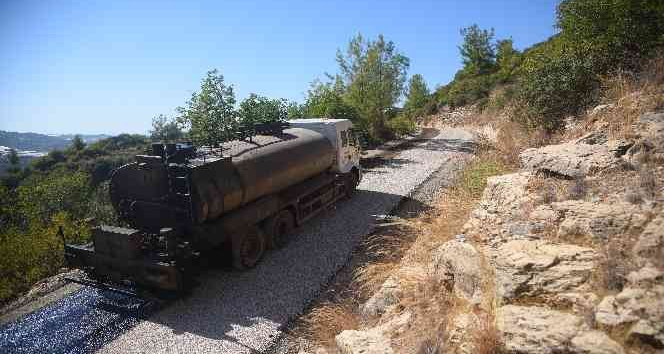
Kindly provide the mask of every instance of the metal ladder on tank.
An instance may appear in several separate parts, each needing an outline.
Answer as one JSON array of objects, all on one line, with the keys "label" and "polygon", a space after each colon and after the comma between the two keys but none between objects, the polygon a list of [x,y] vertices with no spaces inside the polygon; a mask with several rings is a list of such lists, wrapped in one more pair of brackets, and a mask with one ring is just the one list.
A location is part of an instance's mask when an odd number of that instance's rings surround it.
[{"label": "metal ladder on tank", "polygon": [[192,217],[191,189],[188,169],[176,164],[172,163],[167,166],[170,196],[175,200],[177,206],[176,217],[178,224],[191,221]]}]

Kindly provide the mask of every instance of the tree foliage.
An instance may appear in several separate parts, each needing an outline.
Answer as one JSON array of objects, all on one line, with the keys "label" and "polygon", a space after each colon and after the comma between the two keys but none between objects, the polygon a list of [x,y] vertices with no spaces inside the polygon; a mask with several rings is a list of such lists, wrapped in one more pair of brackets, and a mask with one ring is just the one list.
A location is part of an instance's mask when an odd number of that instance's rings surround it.
[{"label": "tree foliage", "polygon": [[426,83],[422,75],[416,74],[410,78],[406,97],[404,105],[404,110],[408,116],[418,116],[423,114],[430,99],[430,93]]},{"label": "tree foliage", "polygon": [[272,99],[252,93],[247,98],[241,102],[238,114],[239,115],[241,124],[246,125],[257,123],[266,123],[270,122],[283,121],[288,118],[289,110],[289,105],[286,99]]},{"label": "tree foliage", "polygon": [[495,53],[493,41],[494,35],[494,30],[481,29],[476,23],[466,28],[462,28],[460,32],[463,37],[463,43],[459,48],[463,63],[465,69],[475,74],[486,74],[492,71],[495,64]]},{"label": "tree foliage", "polygon": [[224,81],[224,77],[216,69],[207,72],[206,77],[202,80],[200,90],[193,93],[186,105],[177,109],[179,113],[178,122],[188,129],[190,138],[195,142],[201,145],[217,145],[226,140],[233,138],[238,126],[238,116],[235,106],[236,101],[232,85],[227,85]]},{"label": "tree foliage", "polygon": [[409,59],[398,51],[393,41],[388,41],[380,34],[376,40],[367,40],[359,34],[349,42],[345,52],[338,50],[337,55],[337,62],[340,68],[340,76],[345,90],[344,97],[347,101],[359,114],[359,126],[367,131],[369,136],[373,140],[380,140],[390,135],[386,122],[389,116],[388,112],[399,100],[403,92],[406,75],[409,64]]},{"label": "tree foliage", "polygon": [[161,114],[152,118],[152,129],[150,132],[150,138],[154,141],[170,142],[174,142],[183,138],[184,134],[178,123],[175,119],[171,119],[162,114]]}]

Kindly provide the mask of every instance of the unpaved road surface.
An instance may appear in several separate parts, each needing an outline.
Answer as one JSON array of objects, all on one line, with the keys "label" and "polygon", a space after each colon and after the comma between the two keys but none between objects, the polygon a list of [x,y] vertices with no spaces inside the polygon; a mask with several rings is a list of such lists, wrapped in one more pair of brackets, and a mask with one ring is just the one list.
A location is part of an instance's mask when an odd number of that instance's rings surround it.
[{"label": "unpaved road surface", "polygon": [[199,277],[200,285],[187,297],[169,304],[160,310],[151,313],[140,300],[104,294],[92,289],[83,289],[0,329],[0,353],[29,353],[44,352],[59,353],[100,351],[106,353],[262,353],[270,349],[281,335],[281,329],[292,318],[302,312],[308,302],[315,298],[322,287],[348,259],[362,237],[372,230],[376,215],[386,214],[434,173],[453,170],[448,167],[458,162],[468,152],[469,134],[457,129],[445,129],[431,139],[414,143],[408,148],[366,171],[356,194],[349,200],[343,201],[297,230],[292,242],[284,249],[268,253],[262,263],[254,269],[243,273],[213,268]]}]

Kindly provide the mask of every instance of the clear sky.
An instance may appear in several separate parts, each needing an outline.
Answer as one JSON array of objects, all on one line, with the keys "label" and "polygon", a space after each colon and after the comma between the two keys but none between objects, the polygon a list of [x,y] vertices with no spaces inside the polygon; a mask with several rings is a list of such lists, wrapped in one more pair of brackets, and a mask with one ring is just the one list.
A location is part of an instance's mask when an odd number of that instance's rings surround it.
[{"label": "clear sky", "polygon": [[363,1],[213,1],[104,1],[0,0],[0,130],[52,133],[144,133],[150,128],[151,118],[160,113],[170,115],[199,87],[199,82],[207,70],[217,67],[235,88],[238,102],[252,92],[274,98],[281,97],[301,102],[311,80],[336,72],[335,53],[338,48],[344,48],[349,39],[358,32],[372,38],[381,33],[396,43],[397,48],[412,60],[409,74],[421,73],[431,87],[449,82],[461,65],[457,47],[462,39],[458,29],[476,23],[483,28],[495,28],[497,38],[512,38],[519,49],[544,40],[554,33],[556,0],[477,0],[399,1],[385,0]]}]

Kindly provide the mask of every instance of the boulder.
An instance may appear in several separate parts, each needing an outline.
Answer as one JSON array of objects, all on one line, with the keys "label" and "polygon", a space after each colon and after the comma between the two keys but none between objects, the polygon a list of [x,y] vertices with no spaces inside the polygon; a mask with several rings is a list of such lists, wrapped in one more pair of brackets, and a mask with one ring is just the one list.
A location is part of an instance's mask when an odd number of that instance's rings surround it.
[{"label": "boulder", "polygon": [[345,354],[390,354],[394,353],[389,339],[383,335],[380,331],[374,330],[361,331],[357,330],[345,330],[335,337],[335,341],[340,353]]},{"label": "boulder", "polygon": [[481,282],[482,276],[481,272],[482,266],[479,252],[469,243],[456,240],[447,241],[435,251],[433,258],[434,273],[437,280],[451,284],[456,295],[466,299],[473,303],[479,303],[482,295]]},{"label": "boulder", "polygon": [[496,315],[497,327],[502,336],[505,347],[509,352],[539,354],[568,353],[606,354],[624,354],[623,348],[601,331],[591,330],[581,317],[571,314],[540,307],[532,307],[508,305],[498,309]]},{"label": "boulder", "polygon": [[572,178],[579,178],[601,172],[615,170],[624,165],[620,156],[626,152],[629,144],[625,142],[608,142],[604,144],[587,144],[596,140],[582,139],[579,141],[574,141],[556,145],[550,145],[539,148],[533,148],[524,150],[520,155],[521,165],[527,169],[537,171],[543,171],[565,176]]},{"label": "boulder", "polygon": [[582,292],[588,290],[588,280],[594,270],[597,254],[593,249],[569,244],[555,244],[541,240],[514,240],[509,241],[490,251],[496,272],[496,291],[498,299],[511,299],[523,296],[533,296],[555,294],[566,292]]}]

